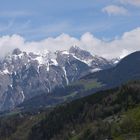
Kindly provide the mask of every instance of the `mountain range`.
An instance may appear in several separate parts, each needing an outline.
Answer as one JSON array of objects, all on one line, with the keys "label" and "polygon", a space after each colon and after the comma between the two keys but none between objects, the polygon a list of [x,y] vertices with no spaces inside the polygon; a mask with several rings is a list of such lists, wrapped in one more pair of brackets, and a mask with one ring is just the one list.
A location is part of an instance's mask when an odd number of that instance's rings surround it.
[{"label": "mountain range", "polygon": [[[92,56],[90,53],[73,46],[69,51],[58,51],[54,53],[48,52],[49,56],[49,60],[47,57],[47,64],[44,62],[45,58],[41,55],[32,53],[32,58],[30,53],[21,52],[19,49],[15,49],[12,54],[4,58],[1,62],[1,82],[5,83],[5,79],[14,81],[3,94],[7,96],[5,100],[0,99],[3,106],[1,110],[0,119],[0,139],[5,140],[48,140],[103,140],[139,140],[140,136],[139,132],[140,130],[140,95],[139,97],[140,89],[140,52],[135,52],[120,60],[116,59],[111,60],[107,60],[98,56]],[[50,91],[42,87],[47,72],[50,77],[59,75],[66,82],[57,81],[55,86]],[[15,98],[19,101],[18,95],[24,95],[24,100],[11,104]],[[22,54],[26,54],[28,61],[21,64],[23,62],[23,58],[18,57]],[[45,72],[42,76],[40,70],[43,66]],[[16,92],[19,90],[14,90],[22,88],[23,92]],[[55,75],[52,74],[52,71],[59,72]],[[75,69],[77,71],[77,75],[73,74]],[[52,64],[52,58],[56,62]],[[29,80],[31,84],[25,84]],[[24,85],[32,85],[28,88]],[[2,85],[0,89],[5,89]],[[39,80],[40,85],[36,84]],[[98,60],[98,66],[95,60]],[[26,66],[26,70],[22,68]],[[75,76],[73,80],[71,76]],[[13,63],[15,59],[17,61]]]},{"label": "mountain range", "polygon": [[89,95],[98,91],[115,87],[120,85],[130,80],[140,80],[140,69],[139,65],[140,61],[140,52],[135,52],[127,56],[121,60],[117,59],[109,60],[95,55],[91,55],[90,53],[75,46],[66,51],[61,51],[51,52],[47,51],[43,54],[30,52],[23,52],[18,49],[12,50],[14,51],[1,60],[0,75],[0,111],[4,111],[13,109],[18,108],[25,110],[35,110],[39,108],[54,106],[58,104],[70,101]]},{"label": "mountain range", "polygon": [[122,84],[132,80],[139,80],[140,78],[140,66],[139,68],[140,62],[140,52],[135,52],[131,54],[122,59],[116,66],[106,69],[95,72],[94,73],[92,72],[86,75],[64,87],[56,88],[57,89],[53,91],[52,94],[47,95],[43,93],[40,95],[30,99],[30,100],[25,101],[21,104],[18,107],[24,110],[35,110],[38,108],[42,108],[47,107],[54,106],[58,104],[71,101],[94,93],[98,91],[104,90],[116,87],[122,85]]},{"label": "mountain range", "polygon": [[2,59],[0,61],[0,111],[12,109],[16,106],[26,101],[42,94],[43,92],[46,95],[53,92],[54,89],[58,88],[62,88],[70,84],[91,72],[94,72],[109,68],[114,66],[118,63],[119,59],[107,60],[104,58],[95,55],[91,55],[88,51],[81,49],[75,46],[68,49],[70,50],[52,52],[48,51],[44,51],[44,53],[40,53],[26,52],[19,50],[18,48],[13,50],[13,52],[7,55]]}]

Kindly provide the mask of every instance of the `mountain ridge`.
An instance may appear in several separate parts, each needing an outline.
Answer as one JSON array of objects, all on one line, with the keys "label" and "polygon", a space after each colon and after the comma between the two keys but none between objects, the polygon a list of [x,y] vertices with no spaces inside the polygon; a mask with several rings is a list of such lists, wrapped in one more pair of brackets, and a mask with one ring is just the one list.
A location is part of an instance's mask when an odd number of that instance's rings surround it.
[{"label": "mountain ridge", "polygon": [[[140,66],[139,68],[140,62],[140,52],[136,52],[127,56],[118,63],[115,67],[108,69],[89,74],[83,77],[69,85],[63,88],[57,88],[56,91],[54,89],[52,96],[49,98],[48,96],[49,101],[50,101],[52,106],[57,104],[55,103],[58,103],[59,104],[63,102],[68,102],[72,100],[86,96],[94,93],[98,91],[113,88],[119,86],[122,84],[132,80],[139,80],[140,78]],[[36,97],[30,100],[28,100],[19,105],[19,107],[25,108],[22,110],[34,109],[38,109],[38,107],[35,107],[35,103],[36,103],[40,104],[38,105],[44,107],[48,107],[47,100],[48,99],[44,100],[45,99],[40,96],[37,98]],[[125,62],[125,66],[124,64]],[[33,103],[34,101],[34,105]]]},{"label": "mountain ridge", "polygon": [[[54,53],[47,51],[46,50],[43,54],[30,52],[29,53],[25,52],[23,52],[19,49],[15,49],[12,53],[8,55],[0,61],[0,97],[0,109],[1,111],[13,108],[24,101],[43,93],[44,92],[47,94],[52,92],[56,87],[63,87],[77,80],[81,77],[85,75],[94,69],[94,71],[104,69],[106,69],[115,65],[115,64],[101,57],[93,56],[88,52],[77,47],[70,47],[72,48],[68,51],[58,51]],[[90,64],[88,63],[90,60]]]}]

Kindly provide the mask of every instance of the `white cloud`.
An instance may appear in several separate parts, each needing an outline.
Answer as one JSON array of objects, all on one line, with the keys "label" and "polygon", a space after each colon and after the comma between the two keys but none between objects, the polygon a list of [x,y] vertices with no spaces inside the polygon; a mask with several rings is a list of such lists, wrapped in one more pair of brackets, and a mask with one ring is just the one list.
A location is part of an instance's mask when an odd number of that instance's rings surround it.
[{"label": "white cloud", "polygon": [[110,5],[105,7],[102,9],[102,12],[106,13],[111,16],[112,15],[128,15],[128,10],[121,6],[114,5]]},{"label": "white cloud", "polygon": [[43,52],[46,50],[54,51],[59,50],[66,50],[70,48],[71,46],[76,45],[84,49],[89,51],[93,54],[94,54],[110,59],[110,58],[119,57],[123,57],[135,51],[136,51],[140,50],[140,38],[139,40],[140,32],[140,28],[137,28],[133,30],[125,33],[119,38],[115,39],[112,41],[105,41],[97,38],[93,35],[90,33],[86,33],[82,35],[80,39],[75,38],[70,36],[66,34],[63,34],[55,38],[47,38],[43,40],[39,41],[36,41],[28,42],[22,37],[18,35],[6,36],[0,37],[0,56],[2,57],[6,54],[10,52],[15,48],[20,48],[21,50],[31,52],[29,51],[38,52]]},{"label": "white cloud", "polygon": [[119,0],[121,3],[126,4],[130,4],[136,6],[140,6],[140,0]]},{"label": "white cloud", "polygon": [[[123,57],[131,53],[136,51],[140,51],[140,38],[139,40],[140,32],[140,28],[137,28],[133,30],[125,33],[118,39],[115,39],[112,41],[107,42],[96,38],[92,35],[86,34],[84,34],[81,40],[82,44],[85,44],[82,46],[89,50],[94,54],[95,54],[111,59],[109,58],[119,57]],[[82,39],[85,38],[87,39]]]}]

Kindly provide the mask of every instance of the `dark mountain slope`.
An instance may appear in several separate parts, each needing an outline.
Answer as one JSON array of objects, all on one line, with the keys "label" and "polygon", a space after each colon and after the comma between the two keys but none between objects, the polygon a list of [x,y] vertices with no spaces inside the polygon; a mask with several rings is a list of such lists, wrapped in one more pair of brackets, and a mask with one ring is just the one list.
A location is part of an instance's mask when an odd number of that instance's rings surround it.
[{"label": "dark mountain slope", "polygon": [[118,63],[116,67],[110,69],[97,72],[84,77],[84,79],[88,79],[86,80],[92,79],[96,79],[100,82],[106,86],[104,87],[114,87],[119,85],[127,81],[132,80],[136,80],[140,79],[140,51],[133,53],[127,56]]}]

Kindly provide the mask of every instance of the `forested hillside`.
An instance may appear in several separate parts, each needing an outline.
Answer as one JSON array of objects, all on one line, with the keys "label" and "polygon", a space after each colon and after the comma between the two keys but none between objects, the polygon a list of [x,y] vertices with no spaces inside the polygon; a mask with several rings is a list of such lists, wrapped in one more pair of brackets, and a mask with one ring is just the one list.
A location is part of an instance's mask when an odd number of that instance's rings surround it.
[{"label": "forested hillside", "polygon": [[72,102],[67,104],[64,104],[53,109],[46,110],[41,111],[36,114],[31,114],[33,113],[28,112],[13,114],[7,114],[7,117],[1,117],[0,122],[0,139],[3,140],[86,140],[104,140],[108,138],[116,140],[126,140],[139,139],[140,119],[140,105],[139,107],[140,99],[140,81],[134,81],[117,88],[99,92],[95,94],[89,96]]}]

